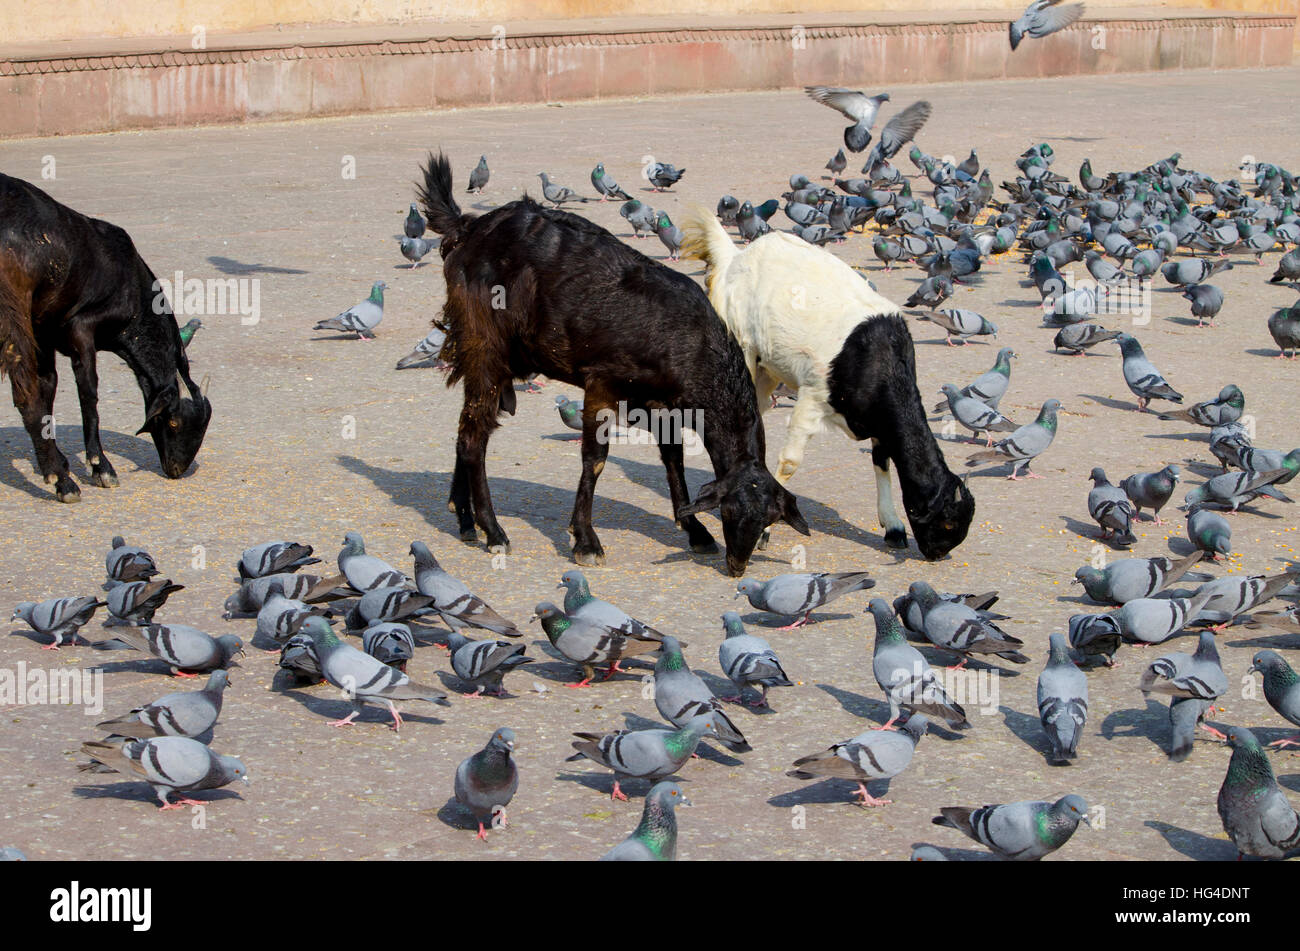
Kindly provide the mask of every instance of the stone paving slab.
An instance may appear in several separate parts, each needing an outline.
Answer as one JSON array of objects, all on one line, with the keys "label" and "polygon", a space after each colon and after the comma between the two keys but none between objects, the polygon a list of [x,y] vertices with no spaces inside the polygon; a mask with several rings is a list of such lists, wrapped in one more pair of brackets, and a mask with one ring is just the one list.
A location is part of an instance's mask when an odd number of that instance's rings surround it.
[{"label": "stone paving slab", "polygon": [[[56,410],[61,444],[84,488],[81,505],[58,505],[34,473],[31,449],[13,406],[0,404],[0,603],[97,591],[111,535],[147,546],[169,577],[184,585],[159,618],[249,636],[254,622],[220,619],[240,549],[273,537],[305,540],[331,563],[346,530],[362,530],[371,551],[405,568],[410,541],[425,540],[449,569],[521,626],[570,565],[566,527],[580,464],[552,406],[557,384],[526,395],[492,441],[488,464],[495,504],[514,546],[503,567],[460,541],[445,506],[460,397],[435,371],[393,371],[439,311],[445,292],[437,263],[408,270],[395,245],[419,165],[429,148],[447,148],[461,184],[481,152],[494,169],[481,209],[536,190],[539,170],[586,194],[594,162],[675,219],[692,202],[777,196],[793,171],[815,175],[839,144],[840,118],[791,92],[486,109],[0,143],[0,169],[36,181],[70,206],[125,226],[158,276],[257,279],[262,319],[247,327],[234,315],[207,315],[190,352],[196,378],[211,372],[215,417],[194,471],[180,482],[162,479],[152,445],[135,436],[143,403],[125,366],[109,355],[100,360],[103,440],[123,484],[109,491],[85,485],[75,393],[65,362]],[[1210,459],[1200,433],[1135,412],[1114,350],[1079,359],[1052,354],[1021,264],[1004,256],[953,303],[980,310],[1002,328],[997,342],[949,349],[929,323],[912,322],[923,398],[987,369],[999,344],[1019,351],[1004,410],[1020,421],[1051,396],[1065,403],[1058,441],[1036,467],[1044,481],[1007,483],[1001,470],[979,470],[970,481],[979,506],[969,540],[950,559],[933,564],[883,548],[868,457],[837,432],[816,436],[791,484],[813,536],[781,529],[751,569],[760,578],[787,570],[799,543],[812,570],[870,569],[890,600],[920,577],[945,590],[995,590],[1033,661],[999,680],[998,708],[962,737],[929,735],[908,772],[871,790],[895,803],[869,812],[848,804],[849,783],[803,783],[783,776],[791,763],[888,716],[870,672],[871,626],[861,593],[833,604],[805,630],[779,633],[748,609],[745,618],[775,646],[799,686],[772,692],[773,714],[735,713],[755,750],[739,756],[708,752],[681,771],[695,809],[682,812],[682,858],[903,858],[918,840],[976,857],[958,833],[929,825],[938,807],[1080,793],[1106,813],[1104,830],[1081,830],[1057,859],[1233,858],[1213,807],[1228,751],[1207,741],[1182,765],[1166,761],[1166,712],[1136,693],[1144,652],[1126,647],[1119,668],[1091,673],[1092,713],[1077,765],[1052,769],[1042,757],[1033,693],[1050,634],[1085,607],[1067,582],[1096,544],[1085,507],[1088,469],[1101,464],[1114,478],[1168,464]],[[0,840],[37,859],[332,858],[585,858],[599,855],[635,827],[645,786],[633,783],[631,803],[610,803],[608,773],[587,763],[565,763],[570,733],[654,721],[655,707],[634,675],[578,692],[534,626],[526,639],[538,662],[507,679],[514,698],[407,706],[408,725],[397,738],[373,711],[347,732],[325,725],[346,708],[328,689],[279,690],[274,657],[253,650],[235,671],[213,747],[247,762],[253,785],[213,794],[201,830],[188,812],[158,812],[147,787],[73,768],[95,722],[178,688],[135,654],[72,649],[46,654],[23,635],[0,637],[0,667],[104,668],[104,714],[39,704],[0,713]],[[1286,104],[1300,72],[1284,70],[892,87],[895,106],[924,95],[935,111],[918,144],[933,154],[963,156],[972,144],[1000,182],[1027,145],[1051,141],[1067,175],[1088,155],[1098,170],[1137,168],[1180,149],[1187,165],[1228,178],[1246,154],[1296,167],[1294,125]],[[658,454],[649,446],[614,446],[593,511],[609,564],[586,572],[596,593],[688,641],[691,666],[715,678],[721,614],[737,605],[720,557],[691,556],[671,520]],[[1299,365],[1277,360],[1264,321],[1295,294],[1266,283],[1277,254],[1219,275],[1228,299],[1217,328],[1196,329],[1177,293],[1157,289],[1152,323],[1133,329],[1171,381],[1195,402],[1232,380],[1243,386],[1262,446],[1292,448]],[[507,830],[478,843],[448,803],[454,766],[503,724],[516,729],[523,780]],[[1234,571],[1274,572],[1296,555],[1295,507],[1270,504],[1234,518]],[[1295,647],[1295,637],[1236,629],[1220,638],[1231,690],[1221,718],[1279,738],[1288,725],[1240,688],[1258,646]],[[380,277],[391,285],[375,342],[319,339],[311,325],[357,302]],[[883,273],[864,235],[832,250],[861,268],[891,300],[903,301],[919,278],[915,268]],[[688,169],[672,194],[648,194],[637,172],[649,154]],[[1141,524],[1135,556],[1181,552],[1183,524]],[[424,646],[410,667],[415,678],[456,687],[443,654]],[[616,205],[591,202],[580,212],[626,236]],[[789,409],[767,414],[769,465],[775,461]],[[1300,792],[1294,758],[1274,757],[1283,787]],[[692,492],[709,477],[703,457],[687,459]],[[968,446],[943,443],[956,469]],[[662,259],[658,241],[629,242]],[[52,155],[56,178],[39,178]]]}]

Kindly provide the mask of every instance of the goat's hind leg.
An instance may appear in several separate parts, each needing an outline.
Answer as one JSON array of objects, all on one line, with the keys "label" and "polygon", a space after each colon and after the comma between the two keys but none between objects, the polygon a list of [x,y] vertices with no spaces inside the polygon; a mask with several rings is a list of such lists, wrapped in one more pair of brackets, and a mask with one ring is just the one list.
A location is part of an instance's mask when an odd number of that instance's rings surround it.
[{"label": "goat's hind leg", "polygon": [[[659,434],[659,450],[666,472],[672,508],[674,513],[691,501],[684,474],[684,446],[682,426],[675,413],[670,412],[668,423]],[[686,531],[692,551],[701,554],[716,554],[719,550],[715,539],[693,513],[678,521],[678,527]]]},{"label": "goat's hind leg", "polygon": [[55,441],[56,424],[53,414],[53,406],[57,384],[57,374],[52,353],[39,355],[31,399],[23,400],[20,395],[24,383],[20,378],[21,371],[11,373],[14,400],[34,447],[38,468],[47,483],[53,483],[58,501],[66,503],[80,502],[80,490],[71,477],[67,459],[59,449]]},{"label": "goat's hind leg", "polygon": [[495,391],[481,398],[467,391],[459,425],[456,466],[453,475],[450,503],[457,515],[461,540],[471,544],[477,541],[476,525],[484,530],[488,551],[509,553],[509,539],[497,521],[491,501],[485,466],[487,444],[492,431],[496,427],[495,416],[499,403],[499,394]]},{"label": "goat's hind leg", "polygon": [[609,408],[609,403],[601,399],[590,387],[584,393],[582,445],[581,444],[582,470],[569,527],[574,539],[572,549],[574,561],[581,566],[600,566],[605,564],[605,553],[592,524],[592,508],[596,483],[604,467],[607,458],[612,426],[606,419],[596,419],[601,410]]},{"label": "goat's hind leg", "polygon": [[885,529],[885,541],[887,546],[898,549],[906,548],[908,544],[906,527],[898,515],[894,505],[889,457],[877,440],[872,439],[872,459],[876,477],[878,517],[881,527]]},{"label": "goat's hind leg", "polygon": [[98,383],[95,352],[93,340],[82,340],[78,335],[74,341],[75,347],[71,358],[81,411],[87,462],[91,468],[91,481],[94,485],[107,488],[117,486],[119,482],[114,468],[104,455],[100,438],[99,418],[97,408],[97,389]]}]

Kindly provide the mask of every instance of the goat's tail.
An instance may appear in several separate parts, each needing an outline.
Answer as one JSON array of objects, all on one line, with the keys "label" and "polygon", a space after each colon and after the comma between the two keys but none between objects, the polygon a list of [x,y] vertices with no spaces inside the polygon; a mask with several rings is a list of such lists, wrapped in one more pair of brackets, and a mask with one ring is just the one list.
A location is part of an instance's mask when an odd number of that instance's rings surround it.
[{"label": "goat's tail", "polygon": [[437,155],[430,154],[423,169],[423,184],[417,187],[417,196],[421,203],[430,229],[448,240],[454,240],[467,222],[474,217],[463,214],[453,195],[453,184],[450,164],[445,154],[440,151]]},{"label": "goat's tail", "polygon": [[10,376],[16,402],[25,403],[35,398],[37,387],[37,344],[28,305],[21,301],[7,281],[0,279],[0,380],[6,375]]},{"label": "goat's tail", "polygon": [[682,220],[681,227],[683,234],[680,253],[683,257],[701,260],[707,268],[707,282],[711,298],[714,280],[740,252],[715,215],[703,206],[695,205],[688,209]]}]

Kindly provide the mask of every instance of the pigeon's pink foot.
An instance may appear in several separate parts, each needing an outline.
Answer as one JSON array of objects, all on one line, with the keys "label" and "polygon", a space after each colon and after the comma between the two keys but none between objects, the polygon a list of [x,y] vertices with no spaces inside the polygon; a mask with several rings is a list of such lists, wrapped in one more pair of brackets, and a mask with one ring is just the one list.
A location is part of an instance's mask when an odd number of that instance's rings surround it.
[{"label": "pigeon's pink foot", "polygon": [[890,718],[885,724],[870,728],[873,730],[879,731],[892,730],[890,731],[897,729],[892,725],[895,723],[897,718]]},{"label": "pigeon's pink foot", "polygon": [[871,796],[863,783],[859,783],[858,788],[853,795],[860,797],[859,805],[863,807],[875,807],[893,803],[887,799],[878,799]]},{"label": "pigeon's pink foot", "polygon": [[1225,741],[1228,739],[1226,734],[1207,724],[1201,722],[1200,727],[1217,738]]},{"label": "pigeon's pink foot", "polygon": [[190,679],[196,679],[199,675],[194,673],[190,673],[178,670],[173,670],[174,677]]},{"label": "pigeon's pink foot", "polygon": [[621,790],[618,782],[616,779],[611,794],[611,799],[625,802],[629,801],[627,796]]},{"label": "pigeon's pink foot", "polygon": [[336,721],[332,721],[329,725],[333,727],[338,728],[345,726],[352,725],[354,720],[359,714],[356,710],[346,717]]},{"label": "pigeon's pink foot", "polygon": [[944,667],[947,670],[960,670],[964,669],[970,658],[963,658],[956,664]]},{"label": "pigeon's pink foot", "polygon": [[473,692],[461,694],[466,699],[474,699],[482,697],[484,688],[481,686]]},{"label": "pigeon's pink foot", "polygon": [[585,678],[579,682],[573,683],[565,684],[566,687],[572,689],[578,689],[590,687],[590,678]]},{"label": "pigeon's pink foot", "polygon": [[721,702],[738,703],[742,701],[742,696],[739,694],[732,696],[726,696],[720,697],[717,699]]},{"label": "pigeon's pink foot", "polygon": [[606,681],[612,678],[617,673],[626,673],[619,665],[619,661],[615,661],[609,668],[601,681]]},{"label": "pigeon's pink foot", "polygon": [[1026,469],[1025,474],[1025,478],[1030,479],[1044,479],[1045,477],[1037,473],[1031,471]]},{"label": "pigeon's pink foot", "polygon": [[488,838],[485,829],[484,824],[480,821],[476,838],[486,842]]},{"label": "pigeon's pink foot", "polygon": [[1279,748],[1284,748],[1288,746],[1300,746],[1300,734],[1292,737],[1276,740],[1266,744],[1269,746],[1275,746]]},{"label": "pigeon's pink foot", "polygon": [[807,624],[810,612],[804,615],[804,617],[786,626],[777,628],[777,630],[791,630],[799,628]]},{"label": "pigeon's pink foot", "polygon": [[389,701],[388,705],[393,720],[389,727],[395,732],[400,732],[400,727],[404,721],[402,719],[395,706]]},{"label": "pigeon's pink foot", "polygon": [[168,803],[160,807],[163,811],[183,808],[187,806],[205,806],[209,804],[207,802],[186,798],[182,798]]},{"label": "pigeon's pink foot", "polygon": [[56,644],[51,644],[49,645],[45,645],[40,649],[48,651],[51,650],[55,651],[59,651],[62,649]]}]

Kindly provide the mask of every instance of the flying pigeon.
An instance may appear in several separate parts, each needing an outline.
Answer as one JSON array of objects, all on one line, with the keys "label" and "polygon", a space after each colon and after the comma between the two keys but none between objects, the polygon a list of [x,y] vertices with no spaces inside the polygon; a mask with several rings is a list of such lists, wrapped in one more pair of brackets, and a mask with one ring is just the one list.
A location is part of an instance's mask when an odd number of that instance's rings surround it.
[{"label": "flying pigeon", "polygon": [[[812,99],[837,111],[853,121],[853,125],[845,128],[843,136],[845,145],[851,152],[860,153],[870,144],[872,127],[882,104],[891,98],[887,92],[868,97],[862,92],[840,87],[807,86],[804,92]],[[828,166],[838,160],[842,171],[845,162],[842,150]]]},{"label": "flying pigeon", "polygon": [[1014,52],[1026,36],[1033,38],[1041,38],[1063,29],[1077,21],[1084,13],[1084,4],[1076,3],[1060,6],[1061,0],[1033,0],[1023,14],[1009,25],[1010,46]]}]

